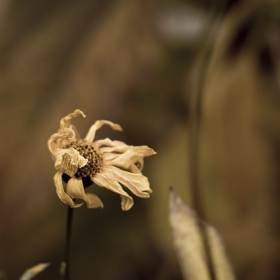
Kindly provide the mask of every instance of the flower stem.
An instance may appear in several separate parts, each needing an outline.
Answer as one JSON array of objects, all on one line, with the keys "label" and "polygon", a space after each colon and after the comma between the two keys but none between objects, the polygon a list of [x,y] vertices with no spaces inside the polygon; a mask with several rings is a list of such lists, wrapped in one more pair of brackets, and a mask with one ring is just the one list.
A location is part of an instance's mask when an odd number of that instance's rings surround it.
[{"label": "flower stem", "polygon": [[70,247],[71,239],[72,225],[74,209],[68,206],[67,216],[66,227],[66,243],[65,260],[66,264],[65,273],[65,280],[70,280],[70,275],[69,271],[70,267]]}]

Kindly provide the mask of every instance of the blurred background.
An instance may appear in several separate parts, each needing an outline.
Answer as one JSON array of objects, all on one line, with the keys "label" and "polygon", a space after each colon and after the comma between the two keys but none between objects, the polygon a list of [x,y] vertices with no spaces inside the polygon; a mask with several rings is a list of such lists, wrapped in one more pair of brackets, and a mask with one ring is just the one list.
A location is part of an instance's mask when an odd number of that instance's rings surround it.
[{"label": "blurred background", "polygon": [[[278,1],[252,0],[183,1],[175,0],[82,0],[78,1],[28,0],[0,0],[0,144],[0,263],[1,279],[18,279],[24,270],[41,262],[51,262],[51,266],[35,279],[63,279],[58,273],[60,262],[64,260],[66,215],[67,208],[56,196],[53,178],[55,171],[46,143],[50,135],[57,131],[60,119],[78,107],[86,113],[86,119],[74,119],[82,137],[96,119],[107,119],[123,125],[124,132],[120,133],[104,128],[98,132],[97,138],[108,137],[121,140],[131,145],[150,145],[158,154],[145,160],[144,174],[149,177],[153,194],[149,200],[135,198],[135,206],[128,212],[121,212],[120,196],[92,185],[89,190],[100,196],[105,205],[104,209],[89,210],[83,207],[76,210],[74,216],[71,258],[71,279],[134,280],[183,280],[177,261],[168,220],[168,188],[172,185],[186,203],[193,205],[192,193],[190,184],[189,133],[191,99],[199,85],[202,90],[200,128],[200,173],[202,193],[207,220],[221,233],[237,278],[243,280],[280,279],[280,172],[280,6]],[[206,53],[206,59],[201,63],[201,56]]]}]

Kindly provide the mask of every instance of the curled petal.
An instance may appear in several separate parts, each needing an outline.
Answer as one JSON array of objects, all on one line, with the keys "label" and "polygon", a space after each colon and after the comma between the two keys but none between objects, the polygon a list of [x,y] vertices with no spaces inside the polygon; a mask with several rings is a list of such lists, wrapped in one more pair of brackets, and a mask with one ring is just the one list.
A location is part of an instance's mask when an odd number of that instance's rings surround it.
[{"label": "curled petal", "polygon": [[56,149],[54,153],[55,163],[55,168],[63,173],[65,173],[71,177],[73,177],[76,172],[77,172],[78,168],[80,168],[86,165],[88,161],[88,159],[86,159],[78,153],[78,151],[71,147],[72,148],[66,149]]},{"label": "curled petal", "polygon": [[60,128],[58,132],[59,133],[55,133],[49,138],[48,143],[48,148],[53,155],[53,151],[57,148],[62,148],[63,144],[67,144],[68,140],[72,140],[76,141],[76,140],[80,139],[79,134],[76,129],[75,126],[71,125],[71,122],[72,118],[76,117],[81,116],[85,117],[84,113],[80,110],[75,110],[74,112],[69,114],[65,117],[61,119],[60,124]]},{"label": "curled petal", "polygon": [[76,208],[80,207],[83,203],[77,204],[73,201],[71,197],[64,191],[62,180],[62,173],[57,171],[54,177],[54,181],[56,189],[56,192],[60,200],[64,203],[68,205],[72,208]]},{"label": "curled petal", "polygon": [[[125,168],[125,169],[129,169],[131,165],[136,163],[139,162],[140,164],[144,162],[142,161],[143,157],[146,157],[155,154],[155,151],[147,146],[127,146],[127,147],[126,151],[114,158],[109,164]],[[104,152],[104,148],[100,148],[100,152]],[[118,149],[114,149],[117,151],[118,153]]]},{"label": "curled petal", "polygon": [[114,130],[121,131],[123,130],[121,126],[110,121],[104,120],[98,120],[91,126],[85,138],[86,141],[92,142],[94,140],[96,132],[99,129],[104,125],[108,125]]},{"label": "curled petal", "polygon": [[109,167],[104,168],[103,174],[119,182],[126,187],[134,194],[139,197],[146,198],[150,197],[150,193],[152,193],[148,179],[144,175],[131,173],[120,169],[113,166],[109,166]]},{"label": "curled petal", "polygon": [[84,113],[80,110],[78,109],[77,108],[74,112],[69,114],[61,119],[60,124],[60,130],[64,129],[65,128],[69,128],[71,123],[72,118],[78,117],[79,116],[83,116],[84,118],[86,117]]},{"label": "curled petal", "polygon": [[121,198],[121,204],[122,210],[126,211],[130,209],[133,205],[134,203],[132,197],[131,197],[124,191],[119,183],[115,180],[109,177],[108,177],[102,173],[96,173],[91,179],[92,181],[101,187],[104,187],[116,193],[120,194]]},{"label": "curled petal", "polygon": [[74,130],[75,138],[74,136],[75,140],[74,138],[73,140],[77,141],[81,139],[80,135],[76,127],[72,124],[70,126],[70,130],[71,128],[73,132]]},{"label": "curled petal", "polygon": [[59,165],[57,165],[58,160],[57,162],[56,160],[55,167],[55,168],[65,173],[71,177],[73,177],[76,172],[77,172],[78,168],[77,164],[72,160],[70,155],[68,153],[64,153],[62,156],[62,159]]},{"label": "curled petal", "polygon": [[52,135],[50,137],[47,143],[49,150],[53,156],[54,153],[54,150],[58,148],[62,148],[62,141],[66,139],[72,139],[75,137],[75,133],[73,129],[69,128],[68,128],[61,131],[59,133],[55,133]]},{"label": "curled petal", "polygon": [[[125,151],[127,146],[124,142],[115,140],[113,142],[111,139],[107,138],[104,139],[102,139],[94,141],[94,144],[96,148],[100,148],[101,146],[118,147],[118,149],[121,149],[123,153]],[[108,150],[109,152],[114,150],[114,148],[110,150]],[[121,146],[122,148],[122,149],[120,148]]]},{"label": "curled petal", "polygon": [[[98,149],[99,147],[101,151],[105,153],[124,153],[129,152],[127,153],[138,155],[138,158],[150,156],[156,154],[156,152],[152,149],[147,146],[130,146],[120,141],[112,141],[111,139],[107,138],[95,141],[94,144]],[[101,147],[101,146],[105,146],[106,147]]]},{"label": "curled petal", "polygon": [[75,198],[84,200],[86,203],[88,208],[96,208],[100,207],[103,208],[103,204],[102,202],[96,195],[92,194],[86,194],[84,188],[83,183],[81,179],[73,178],[72,178],[68,181],[67,188],[67,192],[73,199]]}]

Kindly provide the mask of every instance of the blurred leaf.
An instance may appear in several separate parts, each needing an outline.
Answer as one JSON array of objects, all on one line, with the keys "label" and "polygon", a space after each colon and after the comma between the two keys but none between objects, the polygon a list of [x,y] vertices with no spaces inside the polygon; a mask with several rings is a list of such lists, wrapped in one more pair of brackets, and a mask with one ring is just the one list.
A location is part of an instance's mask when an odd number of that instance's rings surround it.
[{"label": "blurred leaf", "polygon": [[62,276],[66,275],[65,274],[66,266],[67,265],[66,262],[61,262],[60,270],[59,271]]},{"label": "blurred leaf", "polygon": [[51,263],[40,263],[42,264],[38,264],[26,270],[20,278],[20,280],[29,280],[33,278],[39,273],[46,269],[50,264]]},{"label": "blurred leaf", "polygon": [[[171,189],[169,198],[170,208],[170,212],[169,217],[173,235],[176,252],[178,256],[182,272],[185,279],[192,280],[211,280],[208,270],[205,252],[203,246],[203,241],[198,224],[196,213],[187,206],[183,202],[173,189]],[[217,280],[225,280],[223,279],[231,280],[235,279],[231,266],[226,256],[220,236],[212,226],[206,224],[206,228],[210,247],[212,260],[214,265],[215,275]]]}]

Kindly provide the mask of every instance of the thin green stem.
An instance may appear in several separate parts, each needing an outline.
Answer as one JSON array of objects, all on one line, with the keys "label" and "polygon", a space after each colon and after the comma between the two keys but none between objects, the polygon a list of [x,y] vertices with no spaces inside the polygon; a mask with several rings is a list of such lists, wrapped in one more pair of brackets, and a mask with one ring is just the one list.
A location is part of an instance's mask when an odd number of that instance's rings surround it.
[{"label": "thin green stem", "polygon": [[68,206],[67,214],[66,229],[66,243],[65,260],[66,264],[65,273],[65,280],[70,280],[70,249],[71,241],[72,225],[74,209]]}]

